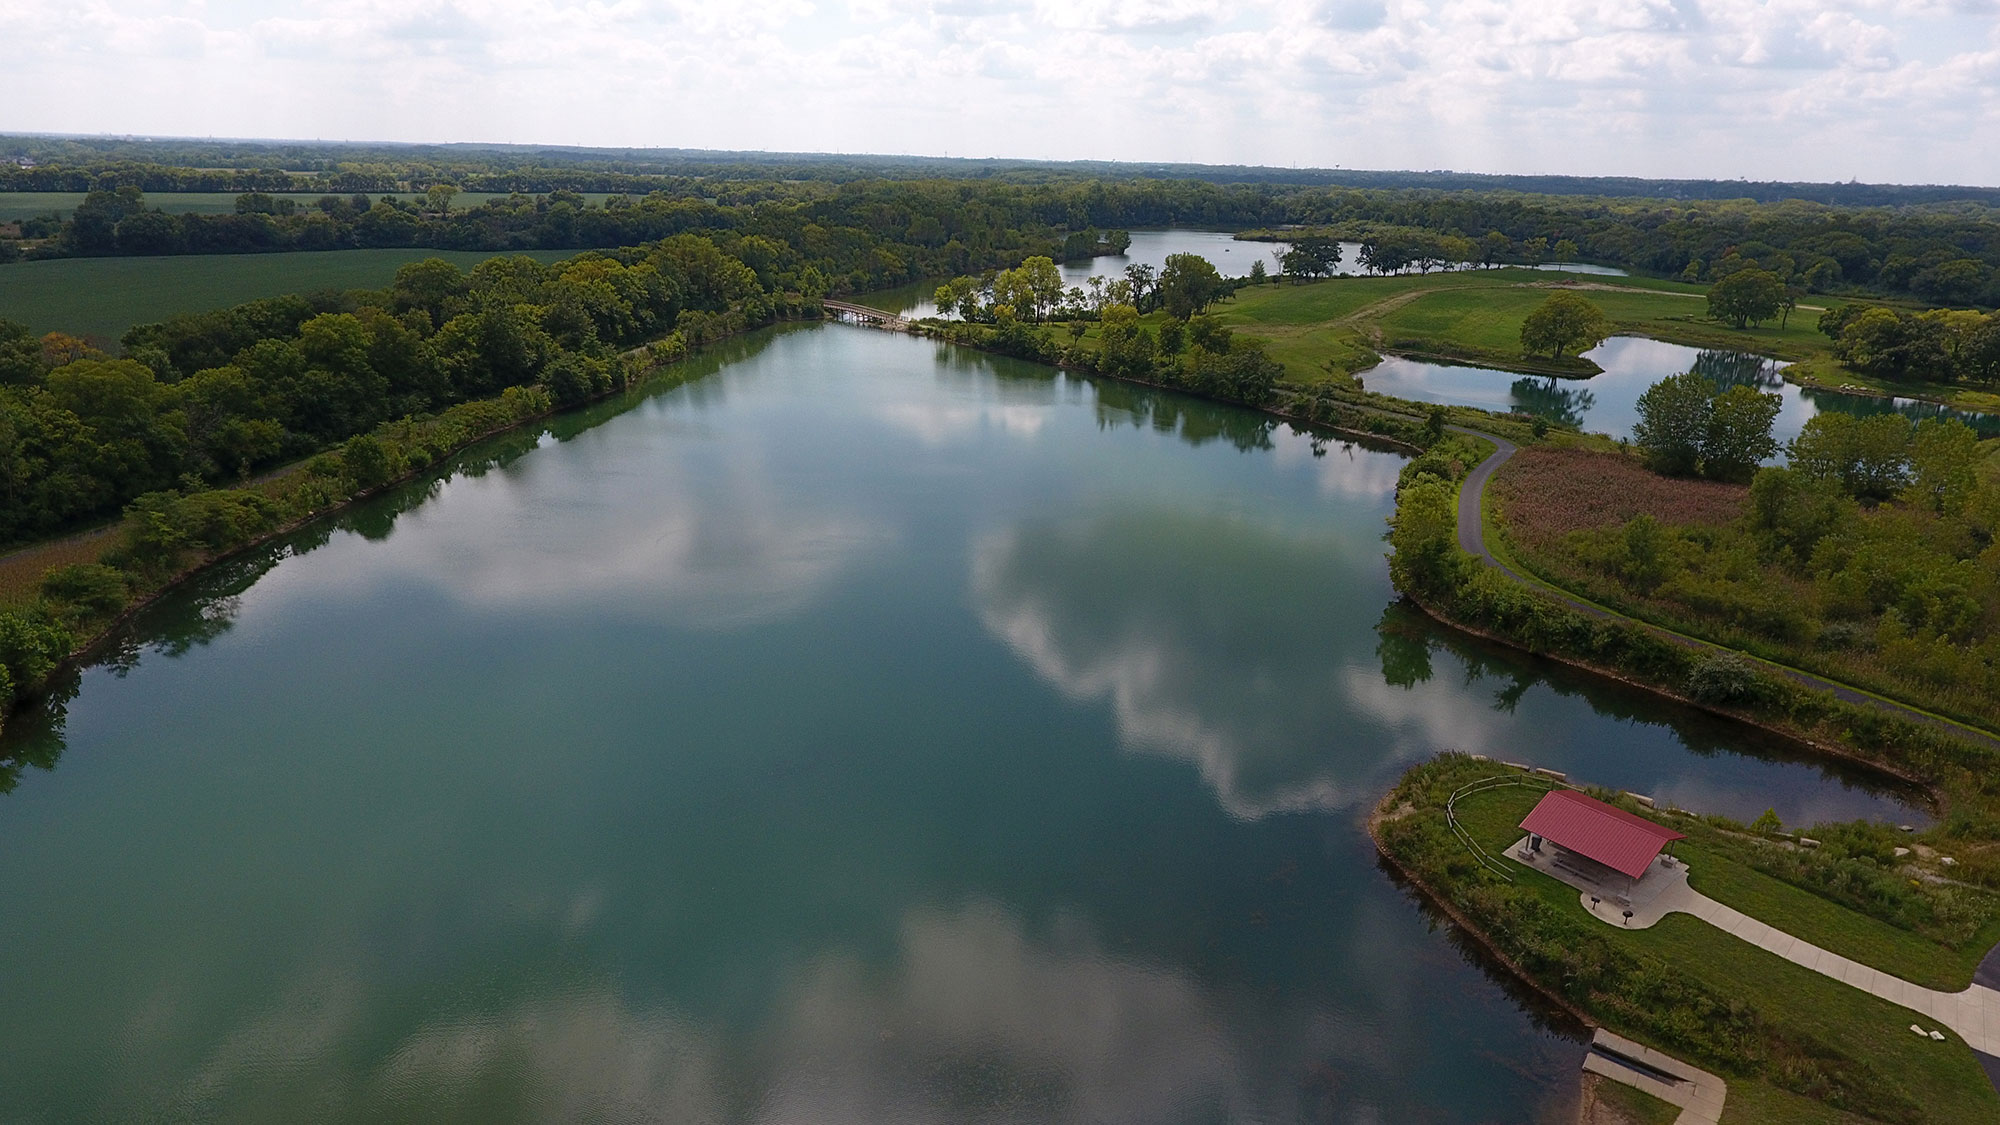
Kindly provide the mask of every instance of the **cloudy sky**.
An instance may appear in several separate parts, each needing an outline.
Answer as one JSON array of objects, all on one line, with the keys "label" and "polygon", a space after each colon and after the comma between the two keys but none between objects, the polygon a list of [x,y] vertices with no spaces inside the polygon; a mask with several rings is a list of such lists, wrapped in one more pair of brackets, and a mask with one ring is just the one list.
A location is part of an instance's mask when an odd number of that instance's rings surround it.
[{"label": "cloudy sky", "polygon": [[2000,184],[2000,0],[597,0],[0,0],[0,27],[14,47],[0,76],[0,130],[430,141],[455,140],[1607,174]]}]

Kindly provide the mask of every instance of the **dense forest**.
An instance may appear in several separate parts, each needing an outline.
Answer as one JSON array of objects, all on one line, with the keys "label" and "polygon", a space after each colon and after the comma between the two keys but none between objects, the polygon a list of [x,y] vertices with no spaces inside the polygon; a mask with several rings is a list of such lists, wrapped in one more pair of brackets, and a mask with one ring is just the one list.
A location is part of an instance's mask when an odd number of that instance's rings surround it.
[{"label": "dense forest", "polygon": [[472,191],[542,193],[560,190],[641,194],[668,188],[672,178],[846,182],[864,179],[994,179],[1025,183],[1096,180],[1169,179],[1234,184],[1528,193],[1678,200],[1807,201],[1840,206],[1891,206],[1966,201],[2000,207],[2000,187],[1482,174],[1460,172],[944,157],[470,144],[335,144],[291,141],[161,140],[114,137],[13,136],[0,141],[0,190],[83,192],[102,186],[105,177],[149,191],[375,193],[426,189],[435,183],[452,183]]},{"label": "dense forest", "polygon": [[1703,282],[1755,267],[1802,291],[1901,295],[1936,304],[2000,306],[2000,213],[1975,203],[1895,208],[1842,208],[1810,203],[1688,202],[1649,199],[1416,190],[1349,190],[1144,179],[1030,184],[940,179],[824,181],[677,178],[644,195],[616,194],[598,204],[567,188],[536,195],[517,193],[469,207],[452,206],[460,185],[434,184],[422,200],[355,193],[308,195],[244,192],[232,214],[170,214],[148,205],[143,186],[107,173],[70,215],[46,214],[0,229],[0,258],[228,253],[408,246],[474,250],[580,249],[628,245],[681,233],[729,232],[773,238],[838,262],[824,273],[828,293],[950,275],[1016,262],[1033,253],[1057,253],[1068,236],[1093,229],[1186,226],[1261,228],[1277,239],[1308,233],[1369,240],[1392,253],[1371,265],[1532,263],[1571,258]]},{"label": "dense forest", "polygon": [[724,332],[798,312],[799,255],[773,243],[738,239],[727,249],[708,239],[677,235],[633,250],[586,254],[548,267],[526,257],[491,258],[467,274],[436,258],[405,266],[387,290],[272,298],[134,329],[125,339],[126,356],[113,359],[59,334],[36,339],[23,327],[0,320],[0,539],[17,540],[113,513],[140,495],[165,490],[190,491],[239,480],[398,419],[425,416],[455,404],[492,397],[511,387],[542,386],[558,404],[580,401],[625,381],[624,352],[647,340],[672,353]]}]

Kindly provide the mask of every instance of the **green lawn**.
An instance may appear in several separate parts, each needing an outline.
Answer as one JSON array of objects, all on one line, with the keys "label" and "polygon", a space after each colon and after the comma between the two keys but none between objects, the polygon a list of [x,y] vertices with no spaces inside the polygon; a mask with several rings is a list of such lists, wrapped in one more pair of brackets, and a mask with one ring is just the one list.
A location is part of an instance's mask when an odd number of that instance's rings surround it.
[{"label": "green lawn", "polygon": [[[0,222],[14,221],[55,211],[67,216],[84,198],[84,193],[62,192],[0,192]],[[238,193],[208,192],[149,193],[144,198],[147,206],[171,213],[223,214],[234,212]],[[452,200],[454,209],[473,207],[492,199],[506,198],[505,193],[462,192]],[[290,193],[302,208],[310,207],[325,194],[345,195],[350,193]],[[368,193],[375,199],[390,195],[409,200],[422,199],[423,195],[412,193]],[[582,193],[589,202],[600,205],[609,193]]]},{"label": "green lawn", "polygon": [[[1947,1030],[1945,1044],[1918,1037],[1907,1030],[1912,1021],[1935,1027],[1934,1022],[1741,941],[1689,915],[1674,914],[1646,930],[1617,932],[1619,941],[1661,957],[1723,994],[1742,998],[1777,1025],[1870,1061],[1925,1105],[1936,1122],[2000,1122],[2000,1099],[1969,1048]],[[1932,978],[1955,976],[1961,958],[1950,951],[1698,849],[1687,852],[1697,885],[1714,897],[1807,940],[1894,973],[1925,957],[1924,946],[1937,961]],[[1470,833],[1496,854],[1519,838],[1518,823],[1541,794],[1529,788],[1509,788],[1480,793],[1458,803],[1460,819]],[[1824,1107],[1754,1081],[1732,1081],[1728,1120],[1749,1122],[1840,1121]],[[1561,909],[1581,910],[1575,889],[1508,860],[1519,881]]]},{"label": "green lawn", "polygon": [[[27,324],[37,333],[60,331],[86,337],[102,346],[112,347],[128,328],[183,313],[202,311],[280,294],[386,286],[401,265],[431,257],[447,259],[466,269],[494,255],[488,252],[409,249],[372,249],[278,254],[68,259],[16,263],[0,267],[0,317]],[[527,255],[548,263],[575,255],[577,251],[534,251]]]},{"label": "green lawn", "polygon": [[[1342,379],[1373,364],[1377,348],[1449,356],[1493,366],[1521,366],[1519,331],[1523,319],[1549,295],[1558,275],[1527,270],[1507,269],[1377,278],[1336,278],[1303,285],[1281,284],[1248,288],[1215,308],[1216,315],[1235,328],[1265,340],[1272,356],[1286,365],[1289,378],[1300,381]],[[1816,313],[1798,309],[1784,329],[1772,326],[1739,330],[1703,319],[1706,309],[1703,287],[1649,278],[1593,278],[1582,282],[1582,294],[1599,305],[1620,332],[1706,347],[1730,348],[1795,359],[1822,353],[1826,342],[1815,330]]]}]

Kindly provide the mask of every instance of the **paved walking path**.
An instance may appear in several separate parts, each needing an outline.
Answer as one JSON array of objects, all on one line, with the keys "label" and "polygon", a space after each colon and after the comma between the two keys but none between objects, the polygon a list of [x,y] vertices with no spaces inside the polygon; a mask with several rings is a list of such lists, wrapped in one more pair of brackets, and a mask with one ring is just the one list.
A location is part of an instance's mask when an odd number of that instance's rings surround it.
[{"label": "paved walking path", "polygon": [[1977,982],[1960,992],[1944,992],[1919,986],[1808,943],[1689,889],[1690,903],[1682,909],[1737,937],[1792,962],[1919,1013],[1957,1033],[1973,1050],[2000,1057],[2000,992]]},{"label": "paved walking path", "polygon": [[1603,887],[1570,870],[1556,866],[1549,852],[1528,852],[1525,837],[1508,850],[1508,856],[1579,890],[1582,908],[1608,925],[1635,929],[1648,928],[1671,913],[1688,913],[1738,938],[1799,965],[1909,1009],[1957,1033],[1975,1052],[2000,1057],[2000,991],[1977,980],[1962,992],[1944,992],[1920,986],[1813,945],[1701,894],[1688,884],[1686,866],[1659,856],[1628,901],[1616,890]]}]

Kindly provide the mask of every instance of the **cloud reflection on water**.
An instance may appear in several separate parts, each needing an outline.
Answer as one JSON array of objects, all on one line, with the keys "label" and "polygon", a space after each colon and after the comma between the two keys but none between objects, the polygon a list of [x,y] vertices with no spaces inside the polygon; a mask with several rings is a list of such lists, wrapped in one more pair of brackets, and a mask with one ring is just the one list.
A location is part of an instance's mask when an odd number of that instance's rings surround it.
[{"label": "cloud reflection on water", "polygon": [[350,552],[344,565],[300,566],[267,579],[265,594],[294,583],[304,595],[322,596],[328,584],[378,582],[386,575],[430,588],[470,606],[510,611],[555,612],[610,606],[691,628],[726,629],[778,619],[808,603],[835,578],[896,537],[896,531],[855,502],[827,503],[824,495],[795,488],[762,447],[749,443],[695,440],[673,431],[622,436],[600,456],[587,433],[571,444],[586,446],[569,458],[526,458],[507,471],[452,478],[439,487],[434,499],[401,515],[399,527],[430,532],[387,537],[376,552]]},{"label": "cloud reflection on water", "polygon": [[1380,677],[1377,670],[1352,667],[1360,653],[1343,652],[1329,632],[1341,618],[1373,619],[1385,591],[1363,557],[1379,548],[1324,532],[1282,530],[1239,517],[1153,510],[1056,524],[1027,525],[992,535],[975,545],[970,586],[980,620],[1048,683],[1074,700],[1108,700],[1124,745],[1193,762],[1229,812],[1247,820],[1282,811],[1347,807],[1359,803],[1392,759],[1421,752],[1352,723],[1351,684],[1356,675]]},{"label": "cloud reflection on water", "polygon": [[272,1008],[225,1033],[174,1098],[176,1109],[196,1118],[297,1112],[301,1089],[319,1110],[360,1117],[427,1107],[443,1117],[490,1112],[505,1119],[757,1123],[1164,1122],[1273,1119],[1294,1113],[1300,1075],[1340,1073],[1354,1082],[1339,1093],[1351,1120],[1378,1118],[1365,1091],[1398,1071],[1365,1020],[1293,1000],[1235,994],[1183,971],[1118,957],[1082,919],[1060,916],[1034,932],[994,902],[975,900],[955,909],[916,907],[905,912],[887,958],[833,950],[799,966],[748,1026],[728,1027],[690,1017],[669,1001],[639,1001],[611,983],[544,986],[504,1009],[467,1005],[401,1034],[373,1064],[351,1069],[346,1053],[382,1010],[382,999],[360,995],[355,974],[313,969]]}]

